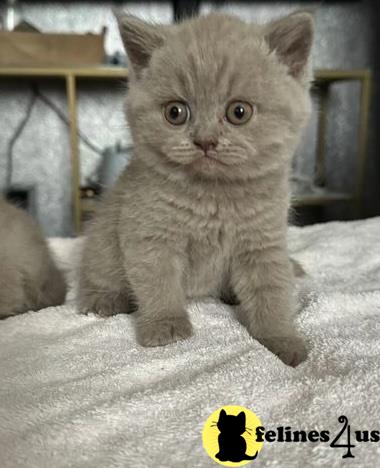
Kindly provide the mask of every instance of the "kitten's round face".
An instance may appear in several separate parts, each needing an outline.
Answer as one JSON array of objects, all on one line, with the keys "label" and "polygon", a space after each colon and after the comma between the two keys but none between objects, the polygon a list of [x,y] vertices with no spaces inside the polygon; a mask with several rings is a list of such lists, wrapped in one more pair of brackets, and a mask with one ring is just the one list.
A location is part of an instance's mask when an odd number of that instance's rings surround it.
[{"label": "kitten's round face", "polygon": [[211,22],[211,18],[206,18],[174,27],[163,46],[154,52],[147,68],[143,70],[140,77],[132,83],[128,100],[128,115],[136,146],[144,150],[140,154],[152,165],[159,165],[161,169],[202,178],[236,180],[259,177],[283,167],[289,163],[289,156],[294,151],[299,132],[309,113],[310,104],[307,90],[289,74],[287,69],[270,50],[263,37],[250,26],[232,18],[217,17]]}]

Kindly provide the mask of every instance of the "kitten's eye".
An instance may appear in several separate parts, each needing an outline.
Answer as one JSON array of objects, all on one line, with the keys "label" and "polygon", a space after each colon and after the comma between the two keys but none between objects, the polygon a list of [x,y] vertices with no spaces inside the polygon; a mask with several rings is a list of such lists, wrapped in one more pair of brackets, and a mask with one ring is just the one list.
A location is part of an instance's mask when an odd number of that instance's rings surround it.
[{"label": "kitten's eye", "polygon": [[241,125],[249,121],[253,114],[254,110],[252,106],[249,103],[241,101],[236,101],[229,104],[226,111],[226,117],[229,122],[235,125]]},{"label": "kitten's eye", "polygon": [[188,107],[185,103],[178,101],[174,101],[169,103],[165,106],[164,113],[166,120],[173,125],[183,125],[188,119],[190,115],[190,111]]}]

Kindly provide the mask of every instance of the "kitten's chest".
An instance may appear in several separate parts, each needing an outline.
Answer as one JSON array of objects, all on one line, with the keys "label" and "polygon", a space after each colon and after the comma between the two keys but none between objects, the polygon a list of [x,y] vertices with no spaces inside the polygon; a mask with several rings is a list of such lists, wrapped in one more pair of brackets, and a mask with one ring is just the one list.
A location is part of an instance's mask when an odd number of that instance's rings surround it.
[{"label": "kitten's chest", "polygon": [[184,271],[185,288],[187,296],[192,298],[208,296],[217,296],[222,288],[222,284],[226,274],[230,260],[230,251],[226,244],[209,236],[202,239],[189,239],[186,255],[186,265]]},{"label": "kitten's chest", "polygon": [[224,218],[217,209],[207,216],[200,216],[197,221],[194,220],[197,227],[189,232],[186,251],[186,258],[185,279],[187,295],[190,297],[199,297],[219,294],[224,279],[228,270],[233,247],[233,227],[228,219]]},{"label": "kitten's chest", "polygon": [[236,229],[231,217],[225,209],[220,203],[211,200],[202,205],[198,205],[194,211],[192,218],[187,228],[188,238],[188,250],[191,258],[196,252],[212,257],[223,257],[229,253]]}]

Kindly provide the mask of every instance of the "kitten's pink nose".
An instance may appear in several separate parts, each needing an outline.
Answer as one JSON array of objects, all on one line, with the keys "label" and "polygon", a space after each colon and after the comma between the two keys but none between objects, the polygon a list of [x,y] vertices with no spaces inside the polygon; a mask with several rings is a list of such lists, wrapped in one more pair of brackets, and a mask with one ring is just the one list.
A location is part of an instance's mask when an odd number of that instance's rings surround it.
[{"label": "kitten's pink nose", "polygon": [[212,137],[208,137],[210,138],[198,139],[194,139],[194,145],[200,148],[206,153],[210,150],[214,150],[216,148],[217,144],[218,143],[216,139]]}]

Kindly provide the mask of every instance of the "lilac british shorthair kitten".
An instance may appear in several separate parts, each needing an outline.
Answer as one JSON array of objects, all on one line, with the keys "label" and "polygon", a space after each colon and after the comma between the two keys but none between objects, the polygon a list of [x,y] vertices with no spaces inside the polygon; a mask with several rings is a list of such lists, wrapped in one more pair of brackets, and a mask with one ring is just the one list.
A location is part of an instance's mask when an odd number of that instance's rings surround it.
[{"label": "lilac british shorthair kitten", "polygon": [[309,58],[313,37],[313,21],[308,13],[298,13],[265,25],[248,24],[234,17],[221,14],[212,14],[167,26],[149,24],[128,14],[118,18],[121,33],[130,62],[130,76],[126,110],[134,141],[134,157],[114,187],[105,197],[89,230],[82,261],[79,300],[81,312],[92,311],[103,316],[134,311],[133,316],[137,340],[144,346],[164,345],[191,336],[194,331],[185,306],[190,300],[212,296],[238,305],[234,308],[237,318],[254,338],[282,359],[284,363],[295,366],[307,357],[304,340],[294,327],[293,271],[287,250],[287,235],[289,199],[289,175],[292,157],[310,112],[309,84],[311,79]]}]

